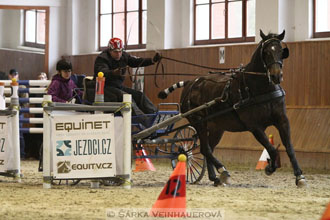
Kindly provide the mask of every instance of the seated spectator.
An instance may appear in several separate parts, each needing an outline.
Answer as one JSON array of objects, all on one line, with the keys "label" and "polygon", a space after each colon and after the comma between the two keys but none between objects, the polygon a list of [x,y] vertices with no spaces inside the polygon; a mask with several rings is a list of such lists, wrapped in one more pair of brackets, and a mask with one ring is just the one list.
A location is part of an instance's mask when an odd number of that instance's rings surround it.
[{"label": "seated spectator", "polygon": [[9,72],[8,78],[10,79],[8,80],[13,80],[11,79],[16,78],[18,82],[19,78],[19,75],[17,70],[15,69],[11,69]]},{"label": "seated spectator", "polygon": [[47,94],[52,95],[52,101],[55,102],[71,102],[75,97],[77,95],[81,97],[82,95],[82,91],[78,90],[76,85],[71,79],[72,68],[72,64],[68,61],[64,59],[61,59],[57,64],[56,66],[57,74],[53,76],[50,84],[48,88]]},{"label": "seated spectator", "polygon": [[38,78],[37,76],[38,80],[48,80],[47,74],[45,72],[41,72],[38,76]]}]

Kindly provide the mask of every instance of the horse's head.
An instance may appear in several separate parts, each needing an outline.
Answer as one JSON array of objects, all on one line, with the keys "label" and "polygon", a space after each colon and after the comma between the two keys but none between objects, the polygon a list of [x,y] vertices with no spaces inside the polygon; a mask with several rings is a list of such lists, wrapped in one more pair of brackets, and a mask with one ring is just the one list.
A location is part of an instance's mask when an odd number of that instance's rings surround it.
[{"label": "horse's head", "polygon": [[289,54],[289,50],[286,46],[282,47],[282,39],[283,41],[285,35],[285,31],[284,31],[279,35],[273,34],[269,34],[266,36],[260,29],[260,35],[262,39],[261,44],[260,53],[264,68],[267,70],[267,75],[269,79],[269,81],[271,81],[276,84],[279,84],[282,80],[283,82],[283,71],[282,73],[283,59],[284,59],[288,58]]}]

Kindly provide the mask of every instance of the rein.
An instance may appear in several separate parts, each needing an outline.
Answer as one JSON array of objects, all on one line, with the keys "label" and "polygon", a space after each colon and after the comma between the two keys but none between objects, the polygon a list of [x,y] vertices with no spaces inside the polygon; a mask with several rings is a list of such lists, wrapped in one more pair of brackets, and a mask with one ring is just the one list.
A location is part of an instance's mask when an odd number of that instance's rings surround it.
[{"label": "rein", "polygon": [[162,59],[164,59],[176,62],[185,64],[193,66],[202,68],[206,69],[219,70],[230,70],[234,68],[222,68],[212,67],[201,65],[188,62],[175,59],[162,56]]},{"label": "rein", "polygon": [[[239,72],[243,72],[246,74],[256,75],[263,76],[267,76],[267,72],[245,72],[244,67],[234,68],[219,68],[200,65],[192,63],[162,56],[162,58],[161,59],[165,59],[176,62],[194,66],[206,69],[217,70],[228,70],[224,72],[223,71],[219,72],[220,71],[209,71],[208,74],[182,73],[166,73],[164,67],[160,60],[160,61],[158,61],[155,69],[155,73],[151,73],[137,74],[138,70],[141,66],[140,64],[136,69],[135,73],[131,73],[129,67],[129,66],[122,67],[119,69],[126,69],[128,70],[128,74],[127,74],[130,78],[131,82],[135,83],[137,76],[154,76],[154,82],[156,87],[159,88],[157,81],[157,76],[163,76],[163,78],[166,76],[206,76],[209,74],[214,74],[227,75],[231,76],[234,75]],[[162,70],[160,74],[158,71],[160,65]]]},{"label": "rein", "polygon": [[[268,66],[272,64],[266,64],[263,58],[263,52],[265,47],[270,43],[274,41],[281,43],[280,39],[275,38],[271,38],[266,40],[259,43],[259,47],[257,49],[260,47],[260,56],[263,63],[263,65],[266,70],[266,72],[257,72],[245,71],[244,67],[236,68],[219,68],[196,64],[189,62],[176,59],[163,56],[161,56],[161,60],[158,61],[156,65],[155,72],[154,74],[142,74],[140,75],[149,76],[154,76],[154,83],[157,89],[158,88],[159,88],[157,81],[157,77],[158,75],[162,75],[164,79],[164,75],[193,76],[204,76],[207,74],[201,75],[203,74],[178,73],[171,73],[165,74],[164,65],[161,62],[162,59],[184,64],[201,68],[206,69],[213,70],[228,71],[226,72],[219,72],[209,71],[209,74],[220,74],[224,75],[228,74],[229,75],[233,75],[237,72],[243,72],[246,74],[254,75],[267,76],[270,82],[270,77],[268,69]],[[135,82],[138,70],[140,66],[139,64],[134,74],[129,73],[130,78],[133,83]],[[274,63],[279,63],[282,67],[283,63],[278,61]],[[158,73],[158,68],[161,67],[161,73]]]},{"label": "rein", "polygon": [[[162,59],[166,59],[172,61],[189,65],[212,70],[219,70],[224,71],[222,70],[227,70],[226,72],[210,71],[209,70],[209,74],[213,74],[230,75],[234,75],[238,72],[242,72],[246,74],[264,76],[268,76],[266,72],[250,72],[252,71],[246,72],[244,68],[245,67],[233,68],[220,68],[212,67],[201,65],[196,64],[171,58],[165,57],[162,56]],[[163,65],[160,60],[157,64],[154,74],[144,74],[142,75],[150,76],[154,76],[154,81],[157,88],[159,88],[158,84],[157,83],[157,76],[162,74],[163,78],[165,75],[192,76],[205,76],[208,74],[199,74],[179,73],[169,73],[165,74]],[[157,73],[160,63],[162,67],[162,73],[160,74]]]}]

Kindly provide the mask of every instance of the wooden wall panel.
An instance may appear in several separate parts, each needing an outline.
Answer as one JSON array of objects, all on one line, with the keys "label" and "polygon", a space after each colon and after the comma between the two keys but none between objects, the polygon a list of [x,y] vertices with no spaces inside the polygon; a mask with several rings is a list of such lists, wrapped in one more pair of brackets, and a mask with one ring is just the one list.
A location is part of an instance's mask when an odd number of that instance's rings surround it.
[{"label": "wooden wall panel", "polygon": [[[283,69],[284,75],[284,82],[281,83],[287,93],[286,102],[288,106],[311,107],[330,106],[330,41],[307,41],[305,42],[299,42],[287,43],[290,50],[290,57],[284,61],[284,65]],[[250,60],[253,53],[257,46],[256,44],[249,44],[247,45],[237,45],[225,46],[225,64],[219,64],[219,47],[215,46],[209,47],[200,47],[176,49],[166,50],[160,51],[165,58],[167,57],[200,65],[221,68],[238,68],[241,64],[246,65]],[[156,77],[159,88],[155,87],[155,76],[145,76],[145,91],[154,103],[162,102],[157,97],[157,93],[161,90],[181,80],[188,80],[196,78],[192,76],[176,75],[178,76],[169,75],[167,76],[158,76]],[[207,74],[209,70],[163,59],[162,62],[166,73],[171,74],[175,73],[180,74],[188,73],[198,75],[203,74]],[[93,68],[95,59],[97,54],[85,55],[71,56],[74,72],[89,75],[93,75]],[[131,54],[142,57],[153,57],[155,51],[141,51],[137,52],[131,52]],[[165,101],[172,102],[179,102],[181,90],[177,90]],[[155,66],[145,67],[145,72],[150,74],[155,72]],[[130,85],[130,81],[126,80],[126,85]],[[162,72],[160,67],[157,74]]]},{"label": "wooden wall panel", "polygon": [[0,71],[6,72],[8,74],[10,69],[14,68],[19,72],[20,80],[36,79],[39,74],[39,73],[44,71],[44,54],[35,53],[18,51],[10,50],[0,49]]},{"label": "wooden wall panel", "polygon": [[330,41],[310,41],[308,42],[300,42],[288,43],[288,47],[290,48],[290,57],[285,61],[284,72],[284,81],[282,84],[287,93],[286,101],[289,106],[330,106],[330,88],[329,84],[330,80]]},{"label": "wooden wall panel", "polygon": [[89,55],[83,55],[71,56],[67,57],[71,60],[73,67],[73,72],[76,74],[84,74],[88,76],[92,76],[94,71],[94,63],[96,58],[98,54],[91,54]]},{"label": "wooden wall panel", "polygon": [[[284,82],[281,83],[287,94],[286,99],[287,105],[304,107],[313,106],[330,106],[330,41],[307,41],[305,42],[299,42],[287,43],[290,50],[290,57],[284,63]],[[241,64],[246,65],[250,60],[253,53],[256,48],[257,44],[249,44],[245,45],[235,45],[225,46],[226,64],[218,64],[219,54],[219,46],[175,49],[160,51],[164,57],[167,57],[196,64],[221,68],[237,68]],[[8,72],[10,68],[15,67],[21,72],[21,79],[34,79],[39,72],[43,71],[40,65],[43,65],[43,59],[44,55],[29,53],[4,50],[0,50],[1,64],[1,71]],[[154,77],[150,76],[145,76],[145,91],[150,97],[153,102],[158,103],[162,101],[157,98],[157,93],[162,89],[167,87],[181,80],[187,80],[195,78],[191,76],[157,76],[157,82],[160,88],[155,87]],[[73,68],[74,72],[80,74],[93,75],[94,62],[97,54],[89,54],[85,55],[69,56],[73,64]],[[163,59],[162,63],[165,69],[165,73],[192,73],[197,75],[202,74],[207,74],[208,70]],[[133,55],[144,57],[152,57],[155,51],[140,51],[138,52],[132,52]],[[168,102],[179,102],[180,89],[168,98]],[[145,67],[145,73],[155,73],[155,66]],[[131,81],[127,80],[125,84],[129,85]],[[160,74],[161,67],[158,71]]]},{"label": "wooden wall panel", "polygon": [[[330,67],[329,62],[330,52],[330,41],[313,41],[309,42],[301,42],[287,43],[290,50],[290,57],[284,61],[284,82],[281,84],[287,93],[287,105],[292,106],[300,106],[304,107],[311,106],[330,106],[330,87],[328,82],[330,82]],[[226,63],[221,65],[218,62],[218,47],[207,47],[189,48],[161,51],[163,56],[175,59],[202,65],[223,68],[238,68],[241,64],[245,65],[249,62],[254,51],[257,45],[237,45],[233,46],[225,46],[226,54]],[[156,88],[154,84],[154,80],[149,80],[145,85],[146,93],[158,93],[161,88],[165,88],[178,81],[192,79],[195,77],[185,76],[169,76],[165,77],[157,77],[160,88]],[[174,62],[173,61],[163,60],[166,73],[182,73],[207,74],[208,70]],[[168,101],[179,101],[180,92],[174,92],[173,98],[169,97]],[[154,73],[155,67],[149,67],[145,69],[147,73]],[[142,56],[147,52],[135,52],[134,55]],[[161,101],[156,98],[151,99],[157,103]],[[145,77],[149,79],[154,77]]]},{"label": "wooden wall panel", "polygon": [[[287,108],[287,114],[290,122],[292,142],[296,151],[303,152],[315,152],[330,153],[330,109],[326,108],[315,109]],[[219,148],[225,149],[258,150],[263,149],[262,145],[258,143],[250,132],[232,133],[226,132],[218,145]],[[273,134],[275,145],[281,144],[281,150],[284,151],[285,149],[281,142],[277,129],[270,127],[266,129],[266,134]]]}]

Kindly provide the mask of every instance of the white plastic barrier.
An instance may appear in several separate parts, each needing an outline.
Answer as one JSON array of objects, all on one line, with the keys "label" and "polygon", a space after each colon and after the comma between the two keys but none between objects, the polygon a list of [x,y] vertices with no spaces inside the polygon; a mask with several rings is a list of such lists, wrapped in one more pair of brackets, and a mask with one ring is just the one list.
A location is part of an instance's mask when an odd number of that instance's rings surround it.
[{"label": "white plastic barrier", "polygon": [[[44,114],[43,118],[44,122],[43,149],[43,187],[47,189],[51,187],[51,181],[58,179],[100,179],[115,176],[119,176],[125,180],[124,188],[130,189],[131,173],[131,95],[125,94],[123,103],[99,103],[95,106],[60,103],[51,103],[51,96],[48,95],[44,96]],[[97,114],[91,114],[87,112],[104,112],[102,111],[111,112],[121,111],[123,117],[114,117],[113,113]],[[96,143],[92,147],[88,143],[92,144]],[[98,144],[102,142],[102,146]],[[91,185],[93,188],[93,181]]]},{"label": "white plastic barrier", "polygon": [[18,129],[18,120],[17,111],[11,110],[0,110],[0,175],[12,177],[20,181],[20,155]]}]

